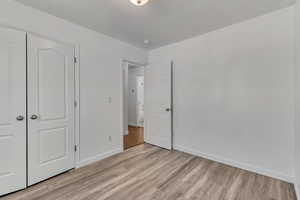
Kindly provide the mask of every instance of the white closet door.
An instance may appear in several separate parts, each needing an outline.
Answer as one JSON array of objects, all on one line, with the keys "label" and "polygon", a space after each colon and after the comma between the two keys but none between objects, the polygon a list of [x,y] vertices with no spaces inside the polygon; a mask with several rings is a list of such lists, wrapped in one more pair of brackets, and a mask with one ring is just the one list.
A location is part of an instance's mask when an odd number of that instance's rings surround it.
[{"label": "white closet door", "polygon": [[74,167],[74,159],[75,155],[74,148],[74,70],[74,48],[64,44],[49,40],[32,35],[28,35],[28,184],[31,185],[68,170]]},{"label": "white closet door", "polygon": [[152,63],[148,65],[145,69],[145,142],[167,149],[172,149],[172,80],[171,76],[172,76],[171,70],[172,70],[171,62],[164,62],[160,63]]},{"label": "white closet door", "polygon": [[12,192],[26,187],[26,33],[2,28],[0,28],[0,195]]}]

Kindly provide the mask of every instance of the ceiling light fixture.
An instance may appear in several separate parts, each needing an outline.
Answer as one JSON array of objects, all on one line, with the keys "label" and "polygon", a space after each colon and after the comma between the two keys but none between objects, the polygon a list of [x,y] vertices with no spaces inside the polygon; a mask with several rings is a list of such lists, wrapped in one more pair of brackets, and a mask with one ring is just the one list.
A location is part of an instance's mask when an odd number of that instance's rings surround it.
[{"label": "ceiling light fixture", "polygon": [[142,6],[146,4],[146,2],[147,4],[149,0],[130,0],[131,3],[137,6]]}]

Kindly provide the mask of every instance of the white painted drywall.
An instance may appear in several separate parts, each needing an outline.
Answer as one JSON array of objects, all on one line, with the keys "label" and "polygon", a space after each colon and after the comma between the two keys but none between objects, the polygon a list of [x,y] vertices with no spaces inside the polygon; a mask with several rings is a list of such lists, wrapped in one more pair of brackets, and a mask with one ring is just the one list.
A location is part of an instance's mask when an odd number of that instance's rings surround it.
[{"label": "white painted drywall", "polygon": [[140,76],[144,76],[144,68],[142,67],[134,67],[130,66],[128,72],[128,114],[128,124],[134,126],[138,126],[137,105],[137,77]]},{"label": "white painted drywall", "polygon": [[[80,121],[80,165],[82,165],[122,149],[122,140],[120,136],[122,131],[120,111],[121,109],[121,58],[141,63],[147,62],[147,53],[143,50],[139,49],[127,44],[108,37],[58,18],[28,7],[11,0],[1,0],[0,5],[0,24],[14,27],[49,37],[58,40],[80,45]],[[113,101],[109,104],[109,97]],[[113,138],[109,142],[109,136]]]},{"label": "white painted drywall", "polygon": [[175,148],[193,153],[272,176],[292,181],[293,155],[294,95],[293,89],[294,80],[294,7],[290,7],[200,36],[154,50],[149,53],[149,63],[169,59],[174,61],[174,142]]}]

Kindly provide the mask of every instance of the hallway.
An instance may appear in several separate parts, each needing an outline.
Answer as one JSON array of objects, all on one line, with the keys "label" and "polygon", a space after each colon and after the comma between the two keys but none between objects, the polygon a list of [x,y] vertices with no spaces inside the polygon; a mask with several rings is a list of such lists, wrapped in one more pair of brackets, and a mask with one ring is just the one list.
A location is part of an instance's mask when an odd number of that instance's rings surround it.
[{"label": "hallway", "polygon": [[144,143],[144,129],[143,127],[139,127],[129,126],[128,129],[128,135],[124,135],[124,147],[125,151],[127,149]]}]

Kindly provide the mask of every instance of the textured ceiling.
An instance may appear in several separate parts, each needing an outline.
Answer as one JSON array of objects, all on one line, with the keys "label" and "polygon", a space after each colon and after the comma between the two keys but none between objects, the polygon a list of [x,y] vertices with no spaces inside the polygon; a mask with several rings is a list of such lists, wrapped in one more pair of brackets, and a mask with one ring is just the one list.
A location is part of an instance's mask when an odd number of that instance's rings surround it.
[{"label": "textured ceiling", "polygon": [[[282,8],[287,7],[295,2],[295,0],[152,0],[145,6],[141,7],[137,7],[129,3],[129,0],[15,0],[24,4],[38,9],[94,30],[112,37],[139,47],[146,47],[151,49],[182,40],[236,23],[251,18]],[[149,46],[144,44],[144,40],[150,40]]]}]

